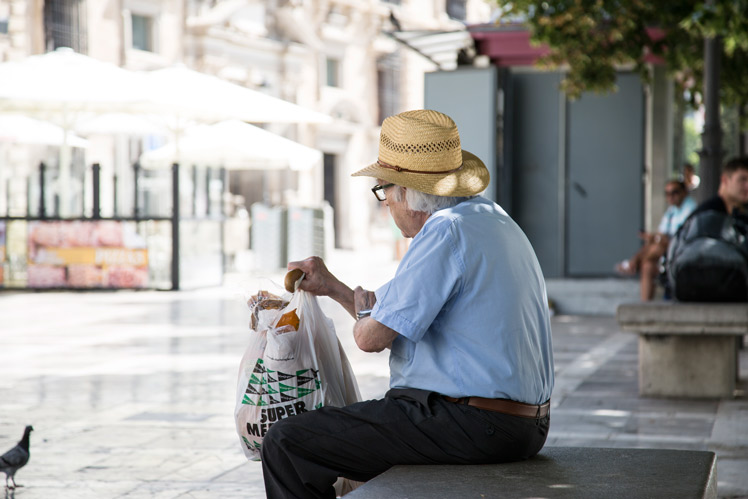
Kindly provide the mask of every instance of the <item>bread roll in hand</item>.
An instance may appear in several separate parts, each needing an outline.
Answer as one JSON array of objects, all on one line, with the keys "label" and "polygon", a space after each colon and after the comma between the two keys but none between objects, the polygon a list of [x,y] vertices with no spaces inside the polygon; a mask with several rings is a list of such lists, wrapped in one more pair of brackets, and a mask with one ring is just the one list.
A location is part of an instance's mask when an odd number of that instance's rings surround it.
[{"label": "bread roll in hand", "polygon": [[305,275],[303,271],[299,269],[293,269],[286,274],[285,279],[284,285],[286,290],[291,293],[295,293],[298,284]]}]

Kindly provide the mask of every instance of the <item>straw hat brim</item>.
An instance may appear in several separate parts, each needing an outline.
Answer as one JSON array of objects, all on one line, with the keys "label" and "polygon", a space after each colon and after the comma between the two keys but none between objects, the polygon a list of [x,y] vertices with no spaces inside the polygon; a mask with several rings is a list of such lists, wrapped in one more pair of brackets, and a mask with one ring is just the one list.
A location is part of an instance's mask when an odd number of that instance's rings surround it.
[{"label": "straw hat brim", "polygon": [[462,167],[456,171],[442,174],[428,173],[399,172],[395,170],[383,167],[376,162],[352,174],[352,176],[364,176],[376,178],[408,188],[433,195],[458,197],[475,195],[485,190],[488,185],[490,176],[485,164],[478,157],[467,151],[462,150]]}]

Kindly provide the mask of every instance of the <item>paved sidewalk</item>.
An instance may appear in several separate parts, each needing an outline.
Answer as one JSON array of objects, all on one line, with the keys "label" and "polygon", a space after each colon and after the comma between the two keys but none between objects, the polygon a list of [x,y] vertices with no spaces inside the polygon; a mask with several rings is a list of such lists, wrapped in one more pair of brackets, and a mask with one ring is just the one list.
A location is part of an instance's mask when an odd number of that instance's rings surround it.
[{"label": "paved sidewalk", "polygon": [[[230,279],[224,287],[182,292],[55,292],[33,293],[0,292],[0,454],[17,443],[26,424],[33,424],[30,463],[15,475],[22,488],[6,493],[6,498],[264,498],[260,463],[245,461],[234,429],[233,412],[237,368],[247,340],[248,313],[242,297],[269,283],[255,276]],[[707,449],[717,451],[719,488],[721,497],[748,497],[748,398],[745,394],[748,371],[748,353],[741,351],[742,394],[734,400],[706,401],[642,399],[637,396],[637,335],[622,333],[612,317],[554,317],[554,345],[557,375],[549,445]],[[367,354],[356,350],[350,332],[354,321],[329,300],[321,299],[322,308],[332,317],[366,399],[381,396],[388,387],[387,353]],[[338,251],[329,259],[331,270],[351,285],[375,288],[393,274],[396,265],[385,256]],[[280,284],[282,271],[269,276]]]}]

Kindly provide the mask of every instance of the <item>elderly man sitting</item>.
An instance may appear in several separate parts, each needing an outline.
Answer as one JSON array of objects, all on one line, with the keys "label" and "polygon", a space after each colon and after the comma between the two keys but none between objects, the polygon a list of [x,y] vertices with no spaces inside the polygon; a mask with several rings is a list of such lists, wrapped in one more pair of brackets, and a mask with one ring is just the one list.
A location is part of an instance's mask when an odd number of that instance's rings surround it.
[{"label": "elderly man sitting", "polygon": [[386,206],[404,236],[413,239],[392,280],[374,292],[349,287],[333,276],[318,257],[288,264],[290,269],[300,268],[307,274],[300,287],[313,294],[330,296],[358,319],[352,333],[360,349],[371,352],[390,348],[390,389],[383,399],[366,401],[340,408],[325,407],[274,423],[263,441],[262,462],[268,498],[334,497],[333,484],[339,476],[365,482],[396,464],[454,464],[493,463],[525,459],[536,454],[545,443],[550,421],[549,402],[554,381],[550,323],[544,280],[536,256],[524,233],[499,205],[477,195],[488,186],[489,174],[481,159],[461,149],[457,127],[448,116],[428,109],[403,113],[386,119],[381,131],[378,161],[353,174],[378,179],[372,191]]}]

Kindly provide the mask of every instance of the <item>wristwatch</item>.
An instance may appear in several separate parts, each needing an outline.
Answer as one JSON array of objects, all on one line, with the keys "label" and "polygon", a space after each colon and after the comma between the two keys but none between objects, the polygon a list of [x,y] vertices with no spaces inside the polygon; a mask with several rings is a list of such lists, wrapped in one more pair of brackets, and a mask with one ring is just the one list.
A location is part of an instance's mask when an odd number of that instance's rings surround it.
[{"label": "wristwatch", "polygon": [[372,311],[372,309],[368,309],[364,310],[361,310],[357,312],[357,319],[359,320],[365,317],[369,317],[371,315]]}]

